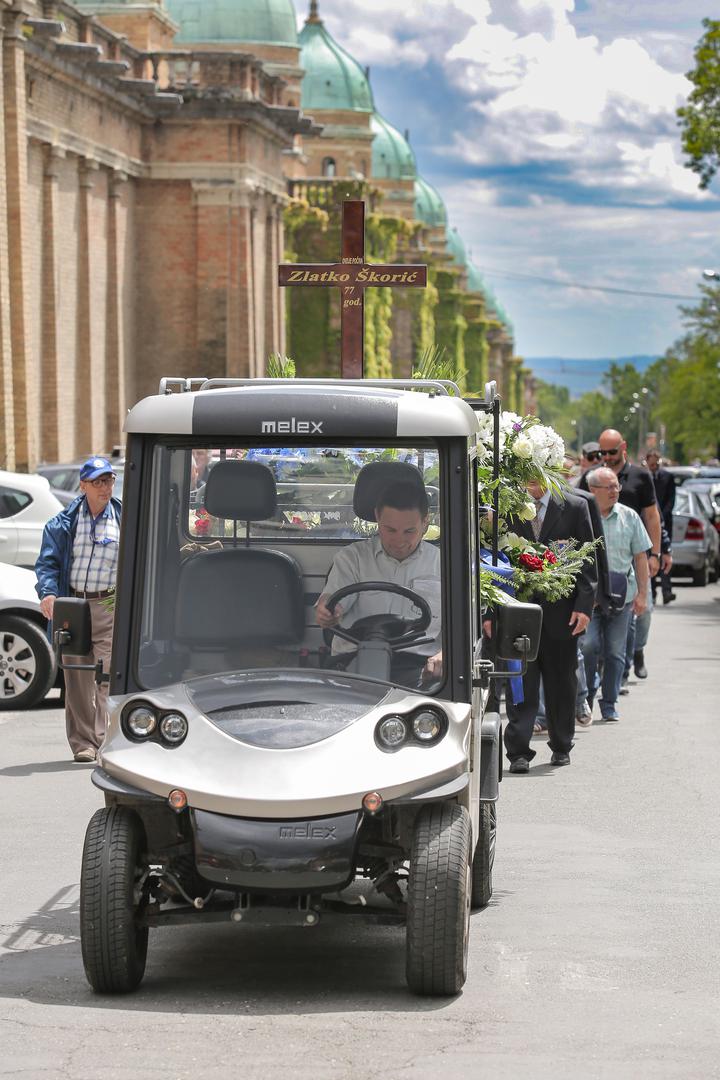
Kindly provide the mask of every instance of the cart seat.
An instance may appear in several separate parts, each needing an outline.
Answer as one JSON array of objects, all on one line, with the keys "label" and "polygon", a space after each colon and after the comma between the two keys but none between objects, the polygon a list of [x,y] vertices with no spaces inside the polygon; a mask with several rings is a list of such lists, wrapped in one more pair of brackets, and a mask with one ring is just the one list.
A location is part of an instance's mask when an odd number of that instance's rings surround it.
[{"label": "cart seat", "polygon": [[[375,461],[367,464],[360,471],[356,480],[353,497],[353,509],[358,518],[370,522],[375,522],[375,509],[378,498],[385,489],[398,483],[413,483],[425,491],[425,485],[421,471],[413,464],[397,461]],[[427,489],[428,498],[431,508],[437,503],[437,490]]]},{"label": "cart seat", "polygon": [[[287,553],[236,540],[234,547],[192,554],[180,567],[176,608],[176,642],[198,648],[230,650],[238,646],[276,646],[300,642],[304,632],[304,595],[302,574],[298,563]],[[230,460],[217,463],[210,472],[205,491],[205,508],[212,517],[247,524],[272,518],[277,511],[277,495],[274,475],[267,466],[259,462]]]}]

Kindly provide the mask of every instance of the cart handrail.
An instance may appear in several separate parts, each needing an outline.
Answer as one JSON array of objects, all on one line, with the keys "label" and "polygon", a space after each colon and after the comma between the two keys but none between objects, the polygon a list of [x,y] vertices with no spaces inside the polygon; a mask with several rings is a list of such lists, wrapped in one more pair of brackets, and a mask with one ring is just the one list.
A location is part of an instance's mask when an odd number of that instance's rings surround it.
[{"label": "cart handrail", "polygon": [[463,396],[457,384],[451,380],[439,379],[331,379],[295,378],[287,379],[265,378],[256,379],[246,378],[209,378],[200,377],[187,379],[179,377],[164,377],[160,380],[159,395],[225,388],[255,386],[296,386],[300,385],[327,386],[347,385],[357,387],[370,386],[390,389],[427,390],[450,397],[450,389],[459,399]]}]

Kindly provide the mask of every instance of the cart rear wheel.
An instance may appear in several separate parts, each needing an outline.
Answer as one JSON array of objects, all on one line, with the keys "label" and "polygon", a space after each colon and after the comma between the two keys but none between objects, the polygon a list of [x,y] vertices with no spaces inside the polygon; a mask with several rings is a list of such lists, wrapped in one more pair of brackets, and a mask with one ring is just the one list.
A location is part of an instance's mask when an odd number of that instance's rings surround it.
[{"label": "cart rear wheel", "polygon": [[407,983],[412,992],[427,995],[452,995],[459,992],[466,980],[471,898],[470,835],[471,831],[469,816],[465,808],[452,803],[438,803],[421,809],[416,820],[408,883],[406,961]]},{"label": "cart rear wheel", "polygon": [[492,896],[492,872],[495,854],[497,820],[496,803],[481,802],[480,806],[479,823],[479,833],[472,864],[472,909],[477,909],[487,906]]},{"label": "cart rear wheel", "polygon": [[136,814],[123,806],[99,809],[91,819],[87,830],[82,860],[80,903],[81,947],[86,976],[94,991],[101,993],[125,993],[137,987],[144,975],[149,931],[138,926],[137,917],[143,903],[137,892],[142,871],[140,861],[143,844],[143,829]]}]

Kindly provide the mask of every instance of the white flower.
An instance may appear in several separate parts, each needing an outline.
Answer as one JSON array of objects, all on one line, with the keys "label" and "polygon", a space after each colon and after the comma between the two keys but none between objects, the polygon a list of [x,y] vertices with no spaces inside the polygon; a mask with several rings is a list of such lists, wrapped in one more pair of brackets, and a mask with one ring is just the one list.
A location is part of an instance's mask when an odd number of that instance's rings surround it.
[{"label": "white flower", "polygon": [[536,508],[533,502],[526,502],[523,508],[515,511],[517,518],[522,521],[532,521],[536,516]]},{"label": "white flower", "polygon": [[517,457],[521,459],[527,460],[533,457],[533,443],[527,435],[521,434],[511,443],[511,452]]},{"label": "white flower", "polygon": [[500,428],[506,430],[512,430],[514,424],[523,424],[523,418],[514,413],[508,411],[501,414],[500,421]]},{"label": "white flower", "polygon": [[513,532],[508,532],[500,537],[498,541],[498,546],[500,550],[524,550],[528,547],[527,542],[524,538]]}]

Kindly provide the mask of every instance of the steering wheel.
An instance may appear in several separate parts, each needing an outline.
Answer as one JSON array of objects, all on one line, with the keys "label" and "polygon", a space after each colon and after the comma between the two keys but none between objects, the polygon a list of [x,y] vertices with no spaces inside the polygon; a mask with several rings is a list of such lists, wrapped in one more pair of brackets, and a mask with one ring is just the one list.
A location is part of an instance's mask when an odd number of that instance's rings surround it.
[{"label": "steering wheel", "polygon": [[358,620],[349,628],[334,627],[326,628],[322,631],[326,645],[331,645],[333,634],[338,636],[358,647],[364,642],[372,639],[386,641],[394,652],[413,643],[421,638],[430,625],[432,614],[430,607],[426,600],[417,593],[403,586],[388,582],[373,581],[350,584],[338,590],[327,599],[326,606],[332,613],[340,601],[349,595],[365,592],[382,592],[401,596],[412,602],[421,612],[420,617],[413,620],[390,614],[379,614],[367,616]]}]

